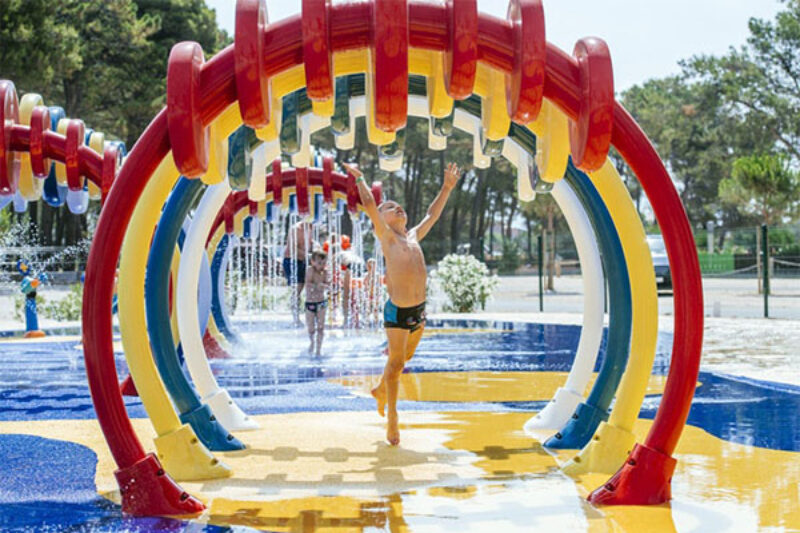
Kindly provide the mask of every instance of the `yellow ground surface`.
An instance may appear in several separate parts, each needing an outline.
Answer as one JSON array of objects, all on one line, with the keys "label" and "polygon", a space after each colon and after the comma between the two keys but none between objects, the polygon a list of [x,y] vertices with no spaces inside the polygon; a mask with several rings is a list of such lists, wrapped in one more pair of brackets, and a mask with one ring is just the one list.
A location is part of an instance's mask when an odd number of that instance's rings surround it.
[{"label": "yellow ground surface", "polygon": [[[566,382],[568,372],[512,372],[467,371],[463,372],[440,372],[406,373],[401,375],[398,396],[402,400],[434,402],[507,402],[546,401],[550,400],[558,388]],[[330,382],[340,384],[352,389],[354,393],[367,396],[378,383],[380,376],[366,375],[329,379]],[[648,395],[662,394],[667,376],[651,375],[647,391]],[[587,386],[587,390],[591,389],[597,376],[596,372]]]},{"label": "yellow ground surface", "polygon": [[[678,467],[673,483],[674,500],[669,506],[594,508],[583,501],[587,492],[605,481],[605,476],[586,476],[576,482],[559,471],[558,462],[572,455],[553,456],[519,429],[532,412],[401,412],[402,445],[395,449],[384,444],[382,419],[374,412],[331,412],[256,416],[263,429],[238,435],[249,445],[245,451],[219,454],[235,471],[232,479],[182,484],[189,492],[203,499],[210,509],[198,521],[222,525],[241,525],[278,531],[358,532],[374,527],[398,532],[435,530],[486,531],[637,531],[730,531],[799,529],[800,454],[756,448],[722,441],[694,427],[686,428],[678,450]],[[118,501],[111,458],[96,420],[70,421],[8,422],[0,423],[0,433],[22,433],[71,441],[91,448],[98,454],[97,492]],[[133,421],[146,445],[154,435],[146,419]],[[651,423],[642,419],[636,426],[636,434],[643,437]]]}]

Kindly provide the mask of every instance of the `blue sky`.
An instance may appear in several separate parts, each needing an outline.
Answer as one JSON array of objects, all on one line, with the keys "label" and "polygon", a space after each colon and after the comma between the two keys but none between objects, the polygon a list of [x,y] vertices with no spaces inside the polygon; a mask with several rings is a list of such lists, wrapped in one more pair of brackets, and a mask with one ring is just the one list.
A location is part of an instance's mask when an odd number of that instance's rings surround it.
[{"label": "blue sky", "polygon": [[[667,2],[655,0],[545,0],[544,4],[547,21],[548,40],[570,52],[577,38],[592,35],[601,37],[609,43],[614,63],[616,87],[619,91],[654,77],[661,77],[678,72],[677,61],[698,54],[722,54],[731,46],[744,44],[748,34],[747,21],[752,17],[772,19],[781,7],[778,0],[673,0]],[[218,21],[224,29],[233,34],[235,6],[234,0],[206,0],[207,4],[216,9]],[[275,21],[300,12],[300,0],[268,0],[269,19]],[[479,10],[504,18],[507,5],[506,0],[478,0]]]}]

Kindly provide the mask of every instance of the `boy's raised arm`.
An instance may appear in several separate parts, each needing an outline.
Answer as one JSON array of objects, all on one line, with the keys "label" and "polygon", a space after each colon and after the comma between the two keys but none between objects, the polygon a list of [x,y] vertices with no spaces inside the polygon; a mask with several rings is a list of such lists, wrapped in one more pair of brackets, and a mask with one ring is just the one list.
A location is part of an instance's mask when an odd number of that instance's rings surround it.
[{"label": "boy's raised arm", "polygon": [[440,191],[428,209],[426,215],[423,219],[412,231],[416,233],[416,237],[418,241],[422,240],[439,219],[453,189],[457,183],[460,177],[461,171],[455,163],[450,163],[445,171],[443,184]]},{"label": "boy's raised arm", "polygon": [[372,223],[377,238],[381,240],[392,234],[389,228],[379,213],[374,197],[363,176],[363,173],[357,168],[346,163],[342,163],[342,166],[351,174],[355,177],[362,205],[369,218]]}]

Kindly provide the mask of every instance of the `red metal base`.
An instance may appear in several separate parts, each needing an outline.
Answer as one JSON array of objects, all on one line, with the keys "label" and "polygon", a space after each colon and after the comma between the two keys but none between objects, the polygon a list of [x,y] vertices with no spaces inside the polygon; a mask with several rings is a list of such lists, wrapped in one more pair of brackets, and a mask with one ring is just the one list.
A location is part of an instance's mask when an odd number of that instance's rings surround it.
[{"label": "red metal base", "polygon": [[115,476],[120,487],[122,498],[122,509],[124,513],[135,516],[194,515],[201,513],[205,508],[202,503],[185,492],[166,474],[158,460],[153,454],[149,454],[132,466],[115,471]]},{"label": "red metal base", "polygon": [[120,385],[120,391],[123,396],[138,397],[138,392],[132,378],[129,374],[125,379]]},{"label": "red metal base", "polygon": [[677,461],[670,456],[641,444],[636,444],[625,463],[615,475],[603,486],[592,492],[587,499],[592,503],[598,505],[656,505],[669,501],[671,497],[671,480]]},{"label": "red metal base", "polygon": [[208,359],[226,359],[231,357],[229,353],[221,346],[213,335],[207,330],[203,338],[203,342],[206,353]]}]

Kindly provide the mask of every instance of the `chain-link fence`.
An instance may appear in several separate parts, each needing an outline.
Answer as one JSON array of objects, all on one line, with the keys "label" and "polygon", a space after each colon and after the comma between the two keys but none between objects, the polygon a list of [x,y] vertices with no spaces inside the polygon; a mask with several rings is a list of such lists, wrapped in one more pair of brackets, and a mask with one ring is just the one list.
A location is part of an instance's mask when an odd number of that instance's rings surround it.
[{"label": "chain-link fence", "polygon": [[769,226],[766,232],[767,245],[765,246],[762,227],[716,228],[695,233],[701,268],[704,276],[763,278],[765,258],[768,266],[767,272],[771,278],[800,278],[800,225],[791,225]]},{"label": "chain-link fence", "polygon": [[[735,317],[754,318],[763,317],[800,319],[800,224],[786,224],[767,227],[765,236],[760,226],[715,228],[695,231],[695,240],[703,279],[705,314],[711,317]],[[574,243],[568,230],[544,237],[542,269],[546,299],[545,309],[556,311],[578,312],[581,308],[580,299],[570,297],[582,295],[581,272]],[[508,284],[507,298],[520,298],[522,293],[532,300],[526,308],[537,309],[538,285],[535,279],[539,275],[537,242],[538,232],[532,236],[533,261],[528,261],[514,271],[514,275],[534,278],[528,281],[504,281],[500,291]],[[669,315],[674,312],[670,286],[659,286],[659,307],[662,314]],[[528,236],[526,232],[517,237],[524,251]],[[509,274],[497,268],[496,272],[507,278]],[[659,250],[652,250],[656,261]],[[551,292],[550,287],[551,271],[553,282]],[[549,262],[550,254],[554,255],[554,260]],[[525,292],[515,292],[517,287]]]},{"label": "chain-link fence", "polygon": [[740,307],[736,313],[747,313],[749,304],[751,314],[787,318],[800,318],[800,224],[787,224],[783,225],[738,227],[734,228],[716,227],[696,232],[695,236],[706,295],[711,302],[711,315],[718,316],[727,314],[721,309],[723,302],[730,299],[729,295],[739,295]]}]

